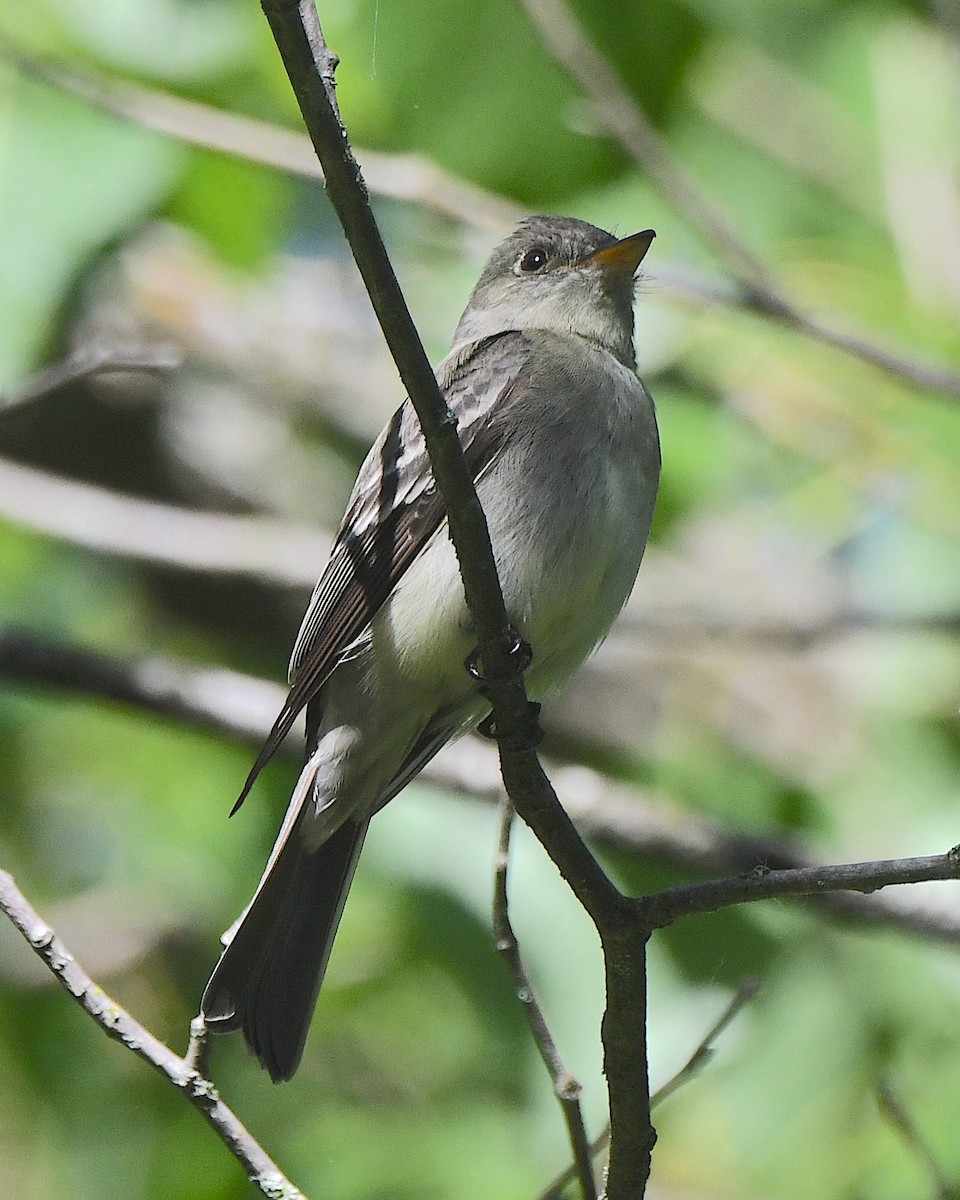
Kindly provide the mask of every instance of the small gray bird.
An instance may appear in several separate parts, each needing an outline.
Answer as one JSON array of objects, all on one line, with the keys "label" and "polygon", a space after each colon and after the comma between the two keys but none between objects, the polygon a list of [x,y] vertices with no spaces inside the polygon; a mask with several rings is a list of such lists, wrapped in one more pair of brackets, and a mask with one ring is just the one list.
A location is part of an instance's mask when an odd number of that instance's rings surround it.
[{"label": "small gray bird", "polygon": [[[329,559],[303,620],[290,663],[291,691],[243,789],[238,805],[305,707],[308,758],[256,894],[224,939],[225,949],[203,994],[202,1013],[214,1033],[242,1029],[248,1045],[275,1081],[291,1078],[299,1063],[318,992],[369,821],[451,739],[477,726],[490,711],[479,682],[464,666],[476,647],[456,559],[416,415],[407,400],[383,431],[362,465]],[[531,217],[496,248],[478,281],[454,335],[454,347],[437,371],[486,515],[508,613],[520,636],[533,649],[525,683],[534,700],[568,678],[601,641],[632,590],[647,540],[658,487],[661,458],[653,403],[635,373],[633,330],[634,275],[654,237],[651,229],[620,240],[575,218]]]}]

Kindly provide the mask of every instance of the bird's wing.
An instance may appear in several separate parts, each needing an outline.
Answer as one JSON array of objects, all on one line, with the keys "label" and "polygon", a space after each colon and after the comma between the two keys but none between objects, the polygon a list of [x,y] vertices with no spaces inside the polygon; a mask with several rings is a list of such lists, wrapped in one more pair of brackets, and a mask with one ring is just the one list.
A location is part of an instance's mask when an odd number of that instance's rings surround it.
[{"label": "bird's wing", "polygon": [[[435,484],[418,419],[408,399],[397,411],[363,462],[325,570],[310,600],[290,662],[291,689],[232,811],[238,810],[260,772],[284,740],[298,714],[318,692],[340,660],[366,628],[396,584],[445,519],[445,507]],[[438,382],[456,419],[466,460],[475,480],[490,466],[502,446],[502,422],[496,420],[523,390],[530,371],[530,344],[521,332],[508,332],[467,346],[448,357],[438,370]]]}]

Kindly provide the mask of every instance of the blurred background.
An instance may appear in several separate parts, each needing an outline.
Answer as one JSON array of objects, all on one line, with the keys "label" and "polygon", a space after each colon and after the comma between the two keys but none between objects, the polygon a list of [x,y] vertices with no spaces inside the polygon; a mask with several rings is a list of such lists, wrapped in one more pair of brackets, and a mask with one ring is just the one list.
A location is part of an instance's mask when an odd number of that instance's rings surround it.
[{"label": "blurred background", "polygon": [[[633,599],[600,653],[545,715],[546,747],[563,795],[621,885],[637,890],[784,861],[841,861],[942,852],[960,839],[960,409],[960,12],[955,1],[753,0],[577,0],[573,12],[646,121],[613,137],[600,107],[553,57],[543,37],[561,25],[535,0],[336,0],[319,8],[327,40],[340,56],[339,97],[395,265],[432,359],[439,361],[488,250],[524,211],[573,214],[624,234],[655,227],[636,309],[638,361],[658,405],[665,469],[653,540]],[[217,0],[5,0],[0,18],[0,860],[100,985],[181,1053],[218,941],[255,886],[298,768],[294,752],[271,767],[234,821],[225,818],[279,700],[290,645],[361,456],[403,395],[305,146],[294,101],[258,5]],[[763,989],[721,1039],[712,1063],[659,1111],[652,1197],[919,1200],[960,1189],[960,904],[955,887],[927,885],[841,909],[768,902],[676,924],[651,946],[651,1073],[657,1087],[681,1066],[747,975]],[[562,1121],[489,932],[496,784],[489,748],[465,741],[375,820],[298,1077],[275,1089],[232,1038],[214,1045],[213,1073],[226,1098],[306,1194],[360,1200],[536,1198],[567,1159]],[[252,1190],[209,1129],[166,1083],[101,1035],[4,922],[0,927],[0,1192],[24,1200],[227,1200]],[[513,919],[569,1069],[582,1080],[591,1135],[605,1121],[599,1038],[602,963],[592,930],[531,838],[518,831],[512,868]],[[918,1133],[906,1138],[876,1098],[885,1080]],[[96,357],[129,369],[89,375]]]}]

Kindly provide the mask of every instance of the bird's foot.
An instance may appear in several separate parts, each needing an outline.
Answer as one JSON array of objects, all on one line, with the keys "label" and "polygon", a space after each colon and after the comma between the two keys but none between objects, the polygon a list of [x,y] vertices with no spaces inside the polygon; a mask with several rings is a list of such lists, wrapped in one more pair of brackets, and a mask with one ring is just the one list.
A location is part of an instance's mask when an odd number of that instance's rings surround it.
[{"label": "bird's foot", "polygon": [[[531,645],[525,641],[516,629],[512,625],[508,631],[512,642],[507,648],[507,652],[516,670],[523,672],[529,667],[533,658],[533,651]],[[464,663],[466,669],[470,676],[481,685],[480,690],[484,691],[487,681],[480,668],[481,653],[477,646],[468,656]]]}]

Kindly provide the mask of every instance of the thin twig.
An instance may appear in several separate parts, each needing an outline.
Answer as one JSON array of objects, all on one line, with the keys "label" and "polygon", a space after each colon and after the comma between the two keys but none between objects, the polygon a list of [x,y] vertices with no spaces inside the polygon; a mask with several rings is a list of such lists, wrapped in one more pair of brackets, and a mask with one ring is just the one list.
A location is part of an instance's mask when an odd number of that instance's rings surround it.
[{"label": "thin twig", "polygon": [[[30,55],[8,43],[0,42],[0,56],[38,79],[122,119],[189,144],[213,150],[305,178],[323,181],[323,173],[310,140],[304,133],[180,97],[172,93],[118,79],[102,72]],[[397,154],[357,149],[370,191],[386,198],[416,203],[498,236],[523,215],[522,207],[446,171],[435,163],[417,154]]]},{"label": "thin twig", "polygon": [[755,978],[749,977],[742,982],[726,1008],[698,1045],[691,1056],[675,1075],[660,1087],[651,1097],[651,1107],[655,1108],[664,1102],[704,1069],[715,1054],[715,1043],[744,1008],[760,993],[760,982]]},{"label": "thin twig", "polygon": [[167,1078],[202,1114],[241,1165],[252,1183],[270,1200],[306,1200],[305,1195],[289,1181],[220,1098],[213,1084],[151,1034],[89,977],[50,926],[38,915],[19,890],[9,872],[0,870],[0,908],[65,989],[110,1038],[117,1040]]},{"label": "thin twig", "polygon": [[534,1041],[550,1077],[566,1123],[573,1159],[570,1179],[578,1179],[584,1200],[596,1200],[597,1195],[590,1146],[586,1132],[580,1100],[582,1089],[580,1084],[567,1070],[548,1025],[544,1012],[525,968],[509,915],[508,888],[509,846],[515,809],[505,796],[499,804],[499,834],[494,877],[493,927],[497,950],[502,956],[511,974],[517,994],[523,1004]]},{"label": "thin twig", "polygon": [[199,1015],[190,1022],[190,1036],[188,1048],[184,1060],[189,1068],[206,1077],[209,1070],[210,1047],[209,1034],[203,1015]]},{"label": "thin twig", "polygon": [[883,1077],[876,1086],[876,1099],[881,1112],[899,1134],[926,1174],[937,1200],[958,1200],[960,1196],[960,1187],[950,1181],[911,1117],[893,1089],[889,1079]]},{"label": "thin twig", "polygon": [[148,345],[138,344],[128,345],[92,344],[81,347],[63,360],[44,369],[19,386],[0,396],[0,415],[4,415],[15,409],[23,408],[56,392],[65,387],[96,375],[123,372],[166,373],[176,370],[182,364],[182,352],[171,344]]},{"label": "thin twig", "polygon": [[[715,1042],[747,1004],[759,993],[760,985],[756,979],[748,978],[743,981],[733,997],[716,1022],[704,1036],[684,1066],[651,1096],[650,1104],[652,1111],[703,1070],[715,1053]],[[572,1163],[552,1181],[537,1200],[558,1200],[564,1190],[577,1176],[576,1168]],[[608,1124],[604,1129],[590,1144],[589,1151],[592,1158],[596,1158],[609,1144],[610,1129]]]}]

